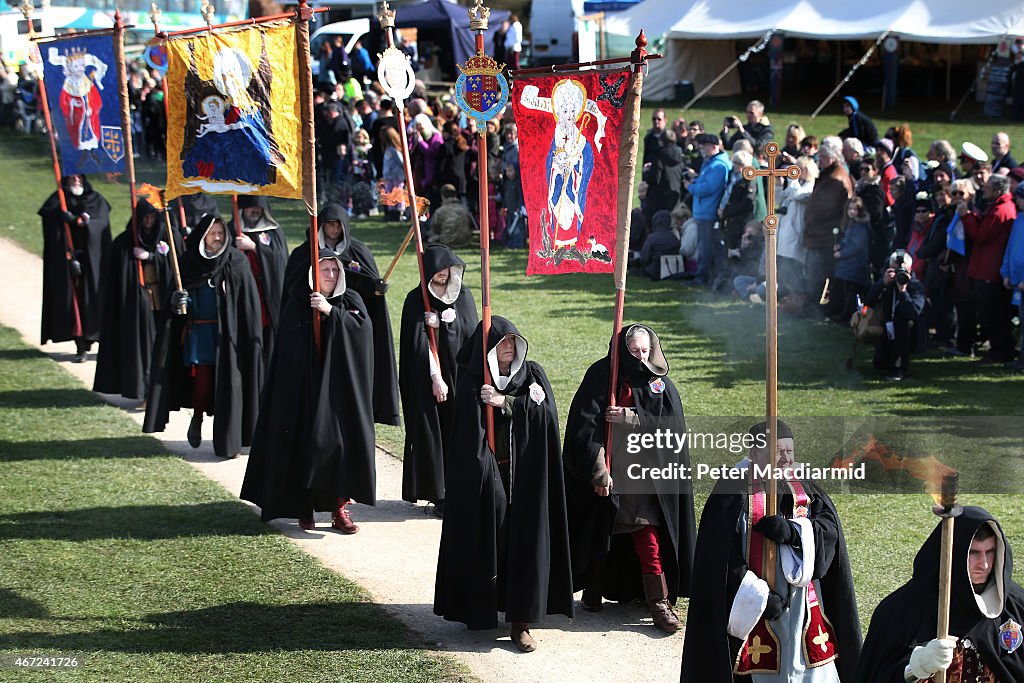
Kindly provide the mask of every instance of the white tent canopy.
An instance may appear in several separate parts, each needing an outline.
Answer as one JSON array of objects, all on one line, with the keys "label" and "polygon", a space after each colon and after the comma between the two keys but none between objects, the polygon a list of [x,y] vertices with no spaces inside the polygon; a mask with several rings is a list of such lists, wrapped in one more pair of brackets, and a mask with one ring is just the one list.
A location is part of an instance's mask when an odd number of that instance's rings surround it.
[{"label": "white tent canopy", "polygon": [[[1024,2],[1018,0],[861,0],[846,3],[836,0],[645,0],[633,8],[606,18],[605,31],[631,40],[643,29],[650,40],[665,35],[664,59],[653,61],[644,88],[645,99],[664,100],[674,97],[673,84],[679,80],[690,80],[699,90],[730,64],[737,54],[734,40],[742,41],[739,47],[745,49],[769,31],[780,31],[788,37],[827,40],[876,40],[886,29],[900,36],[900,40],[932,43],[975,44],[995,43],[1005,36],[1024,35]],[[712,97],[740,93],[739,74],[734,70],[709,92]]]},{"label": "white tent canopy", "polygon": [[977,0],[971,3],[960,0],[862,0],[852,3],[827,0],[690,0],[645,0],[631,9],[608,18],[606,28],[611,34],[636,35],[642,27],[652,36],[656,27],[669,26],[664,32],[669,39],[755,39],[771,29],[782,32],[788,37],[842,40],[874,39],[887,30],[897,33],[904,40],[934,43],[992,43],[1004,36],[1024,35],[1024,4],[1017,0]]}]

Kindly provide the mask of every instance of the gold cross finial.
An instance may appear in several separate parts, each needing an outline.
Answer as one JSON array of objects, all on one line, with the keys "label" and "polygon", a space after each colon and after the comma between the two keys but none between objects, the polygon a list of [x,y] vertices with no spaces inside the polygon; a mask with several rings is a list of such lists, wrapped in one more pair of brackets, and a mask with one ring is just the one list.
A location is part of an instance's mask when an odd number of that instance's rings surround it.
[{"label": "gold cross finial", "polygon": [[470,22],[470,29],[474,31],[484,31],[488,28],[490,9],[482,5],[482,0],[475,0],[474,5],[468,10],[468,14]]},{"label": "gold cross finial", "polygon": [[150,11],[148,15],[154,25],[158,24],[160,17],[162,13],[158,6],[156,2],[152,2]]},{"label": "gold cross finial", "polygon": [[759,635],[755,635],[747,649],[751,656],[751,660],[755,665],[759,664],[760,659],[762,655],[766,655],[772,652],[772,647],[764,643],[763,645]]},{"label": "gold cross finial", "polygon": [[800,168],[794,164],[784,169],[776,169],[775,165],[776,159],[780,151],[778,143],[773,141],[768,143],[765,147],[765,154],[768,159],[768,169],[759,169],[752,166],[745,167],[742,172],[742,177],[747,181],[753,180],[758,176],[771,178],[767,188],[767,208],[769,213],[764,220],[764,224],[767,230],[773,231],[777,228],[779,220],[775,212],[775,178],[781,178],[798,179],[801,174]]},{"label": "gold cross finial", "polygon": [[823,630],[821,625],[819,623],[818,628],[818,635],[813,638],[812,642],[816,645],[820,646],[823,653],[827,651],[826,643],[827,644],[829,640],[829,634]]},{"label": "gold cross finial", "polygon": [[208,26],[212,24],[216,13],[214,6],[207,0],[202,0],[200,11]]},{"label": "gold cross finial", "polygon": [[382,11],[378,17],[381,25],[381,28],[385,30],[394,28],[395,24],[395,11],[390,8],[388,2],[385,0],[382,4]]},{"label": "gold cross finial", "polygon": [[29,0],[24,0],[18,7],[24,17],[26,21],[30,21],[31,16],[34,11],[34,4]]}]

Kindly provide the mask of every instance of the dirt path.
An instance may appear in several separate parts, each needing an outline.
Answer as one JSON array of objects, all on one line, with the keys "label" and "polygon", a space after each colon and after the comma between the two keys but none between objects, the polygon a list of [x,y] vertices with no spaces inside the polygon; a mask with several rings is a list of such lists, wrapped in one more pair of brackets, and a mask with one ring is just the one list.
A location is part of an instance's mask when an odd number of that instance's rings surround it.
[{"label": "dirt path", "polygon": [[[441,522],[401,500],[401,461],[377,449],[377,507],[354,505],[351,510],[362,531],[351,537],[330,531],[328,515],[318,515],[318,528],[312,533],[301,532],[294,522],[273,522],[274,526],[305,551],[369,591],[376,602],[405,622],[430,645],[458,657],[480,680],[497,682],[629,681],[666,682],[678,680],[682,643],[682,633],[669,637],[655,630],[641,605],[620,606],[607,604],[603,612],[594,615],[577,608],[577,618],[571,622],[563,617],[553,617],[540,628],[531,629],[540,646],[536,653],[520,654],[511,646],[506,629],[472,632],[460,624],[449,623],[432,614],[433,587]],[[0,280],[4,294],[0,299],[0,322],[19,331],[27,343],[38,346],[42,270],[41,259],[0,237]],[[227,461],[215,457],[207,440],[197,451],[190,448],[185,439],[190,411],[173,414],[166,431],[157,435],[168,449],[237,496],[247,463],[245,457]],[[91,389],[95,365],[95,353],[83,364],[73,364],[74,343],[46,344],[38,347]],[[121,408],[141,426],[142,416],[135,403],[102,394],[103,399]],[[204,438],[212,436],[212,421],[205,421]]]}]

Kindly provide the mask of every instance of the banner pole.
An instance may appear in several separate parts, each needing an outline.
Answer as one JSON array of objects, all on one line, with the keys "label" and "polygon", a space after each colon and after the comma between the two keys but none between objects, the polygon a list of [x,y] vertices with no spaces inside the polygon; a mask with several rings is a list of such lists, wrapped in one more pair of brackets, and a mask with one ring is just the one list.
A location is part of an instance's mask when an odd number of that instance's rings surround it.
[{"label": "banner pole", "polygon": [[[424,269],[424,248],[420,224],[418,204],[407,136],[404,109],[404,100],[395,98],[395,106],[397,114],[399,134],[403,151],[403,158],[411,225],[410,232],[415,239],[419,277],[419,284],[424,311],[427,312],[431,310],[426,273]],[[384,2],[382,12],[378,17],[387,42],[387,50],[396,50],[394,38],[395,12],[388,7],[388,3]],[[426,326],[429,348],[437,366],[440,370],[440,360],[437,348],[437,333],[434,327]],[[409,241],[408,235],[384,279],[387,280]],[[415,80],[410,67],[407,78]],[[386,77],[384,81],[391,82]]]},{"label": "banner pole", "polygon": [[[122,16],[119,9],[115,11],[114,40],[115,54],[121,112],[121,126],[124,139],[124,149],[126,169],[128,174],[131,206],[131,226],[134,245],[137,249],[140,245],[136,212],[137,198],[133,143],[131,135],[132,130],[124,47],[124,33],[125,25],[122,20]],[[144,286],[144,279],[141,261],[136,260],[138,281],[140,286]]]},{"label": "banner pole", "polygon": [[[71,284],[72,306],[75,319],[74,330],[80,335],[82,330],[80,309],[78,299],[75,275],[71,273],[70,264],[74,259],[74,243],[70,226],[62,216],[68,212],[67,203],[61,180],[62,176],[54,131],[45,83],[41,52],[37,45],[33,45],[39,56],[40,66],[38,84],[38,90],[50,147],[51,157],[56,184],[56,191],[61,212],[61,223],[64,229],[65,245],[65,255],[69,271],[69,279]],[[30,1],[26,0],[19,8],[26,20],[29,31],[30,40],[34,40],[36,36],[31,16],[34,10],[34,6]]]},{"label": "banner pole", "polygon": [[[636,48],[630,55],[631,77],[624,112],[623,128],[620,137],[619,174],[616,255],[614,282],[616,291],[611,350],[608,407],[616,407],[620,346],[618,336],[622,330],[628,259],[629,239],[636,163],[638,154],[639,142],[640,113],[645,64],[648,57],[646,49],[647,39],[642,28],[635,41]],[[605,463],[610,479],[612,464],[612,424],[606,422],[605,445]]]},{"label": "banner pole", "polygon": [[[313,291],[320,291],[319,260],[318,219],[315,148],[315,134],[313,122],[313,106],[312,75],[310,59],[310,36],[308,23],[314,12],[309,6],[307,0],[301,0],[294,15],[296,19],[296,42],[301,110],[303,119],[302,123],[303,199],[309,213],[309,238]],[[321,314],[317,311],[312,311],[312,320],[314,344],[318,354],[322,352],[321,337]]]},{"label": "banner pole", "polygon": [[[159,18],[162,13],[157,4],[154,1],[151,5],[149,16],[153,24],[154,34],[155,38],[160,38],[162,37],[159,25]],[[165,120],[169,118],[167,72],[162,73],[161,83],[161,87],[164,97],[164,104]],[[178,211],[181,230],[184,231],[186,226],[186,220],[184,206],[181,197],[178,197]],[[166,157],[166,143],[165,145],[165,159]]]}]

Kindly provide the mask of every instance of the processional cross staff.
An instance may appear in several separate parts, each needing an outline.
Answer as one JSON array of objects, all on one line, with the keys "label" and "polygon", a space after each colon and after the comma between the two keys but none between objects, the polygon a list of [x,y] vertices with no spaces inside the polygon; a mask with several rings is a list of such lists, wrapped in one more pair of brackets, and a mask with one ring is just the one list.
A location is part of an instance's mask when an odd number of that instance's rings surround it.
[{"label": "processional cross staff", "polygon": [[[777,486],[773,471],[777,455],[778,425],[778,398],[777,394],[778,366],[777,350],[778,342],[777,251],[777,228],[780,221],[775,213],[775,182],[779,177],[795,180],[800,177],[800,168],[794,165],[781,169],[776,169],[776,159],[780,152],[778,143],[773,141],[766,145],[764,151],[767,158],[767,170],[748,166],[742,170],[742,177],[751,182],[761,177],[769,178],[767,189],[767,207],[769,212],[764,221],[766,236],[766,391],[767,452],[768,456],[766,515],[777,515]],[[765,574],[763,578],[770,587],[774,588],[777,550],[776,544],[766,538],[764,546],[764,560]]]}]

